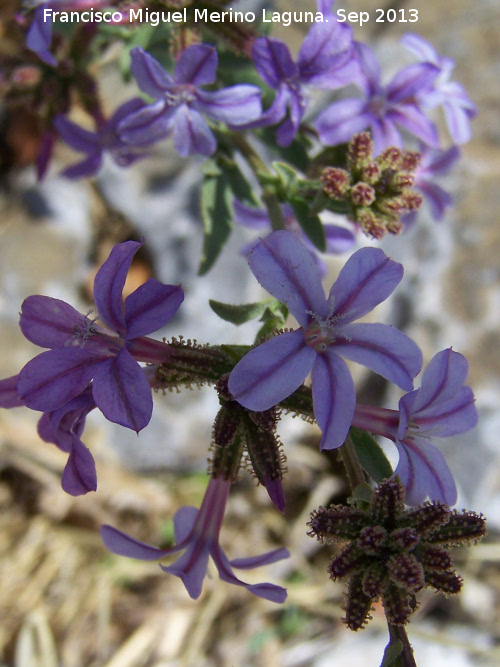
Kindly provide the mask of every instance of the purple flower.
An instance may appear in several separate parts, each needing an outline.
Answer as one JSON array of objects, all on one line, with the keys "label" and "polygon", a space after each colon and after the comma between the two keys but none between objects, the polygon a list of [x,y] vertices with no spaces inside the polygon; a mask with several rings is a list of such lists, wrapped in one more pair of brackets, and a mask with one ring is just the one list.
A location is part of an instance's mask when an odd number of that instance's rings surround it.
[{"label": "purple flower", "polygon": [[158,560],[184,549],[183,554],[170,566],[159,565],[162,570],[181,578],[191,598],[197,599],[201,593],[204,578],[206,574],[209,556],[211,556],[223,581],[244,587],[257,596],[278,603],[284,602],[286,598],[286,590],[282,587],[267,583],[249,585],[237,578],[231,568],[250,569],[278,561],[289,556],[289,552],[283,548],[277,549],[262,555],[229,561],[219,544],[219,536],[224,515],[231,482],[222,477],[210,478],[200,509],[188,506],[183,507],[177,511],[174,517],[174,533],[176,546],[169,549],[160,549],[138,541],[108,525],[101,526],[101,535],[106,547],[115,554],[142,560]]},{"label": "purple flower", "polygon": [[44,441],[56,444],[63,451],[69,454],[68,460],[63,473],[61,482],[63,490],[74,497],[97,489],[97,480],[94,460],[90,452],[80,439],[84,429],[87,414],[97,406],[93,398],[91,384],[84,391],[60,408],[43,414],[38,423],[38,433]]},{"label": "purple flower", "polygon": [[261,115],[260,90],[255,86],[242,84],[214,91],[204,91],[200,86],[214,83],[218,60],[217,49],[205,43],[189,47],[183,51],[176,64],[173,77],[166,73],[158,62],[140,47],[134,48],[131,53],[131,70],[141,90],[158,101],[133,114],[120,124],[119,131],[123,139],[130,144],[145,146],[173,134],[174,145],[179,154],[184,157],[196,153],[209,156],[216,150],[216,140],[203,115],[213,120],[236,126],[253,120]]},{"label": "purple flower", "polygon": [[[326,254],[341,254],[352,249],[355,243],[355,236],[352,231],[342,226],[331,224],[323,224],[326,240]],[[263,209],[247,206],[234,199],[234,218],[237,223],[254,230],[271,230],[271,223],[267,212]],[[289,204],[282,204],[281,209],[286,230],[294,234],[306,245],[313,255],[322,276],[326,274],[327,268],[325,263],[320,256],[318,250],[305,234],[296,218],[292,208]],[[253,242],[242,249],[243,254],[247,255],[253,245]]]},{"label": "purple flower", "polygon": [[56,411],[81,394],[92,380],[92,393],[94,402],[107,419],[139,432],[150,420],[153,406],[150,385],[138,361],[158,361],[163,343],[149,339],[146,335],[160,328],[173,317],[184,297],[181,286],[165,285],[151,278],[122,301],[122,293],[127,273],[133,258],[142,243],[128,241],[114,247],[109,257],[99,270],[94,281],[94,300],[102,326],[61,300],[38,295],[26,298],[22,306],[20,325],[23,333],[31,342],[50,349],[31,360],[20,372],[17,386],[18,394],[27,407],[45,412]]},{"label": "purple flower", "polygon": [[361,86],[365,98],[349,98],[338,101],[327,107],[316,119],[316,127],[321,141],[326,144],[333,145],[349,141],[353,135],[370,127],[373,137],[375,155],[390,146],[403,146],[398,126],[402,127],[428,145],[438,148],[439,144],[436,128],[420,109],[415,100],[415,96],[428,89],[439,74],[439,68],[430,63],[417,64],[406,67],[396,74],[387,86],[382,86],[380,67],[372,50],[364,44],[356,43],[356,51],[364,78]]},{"label": "purple flower", "polygon": [[295,63],[286,44],[278,40],[264,37],[255,40],[252,56],[257,71],[266,84],[276,91],[273,103],[262,115],[259,119],[245,127],[260,127],[278,124],[285,119],[276,132],[278,146],[287,146],[293,141],[306,110],[307,98],[303,87],[309,85],[319,88],[333,89],[346,84],[351,77],[352,53],[352,30],[347,25],[338,23],[332,14],[328,14],[327,22],[313,24],[304,40]]},{"label": "purple flower", "polygon": [[127,167],[135,161],[146,156],[145,152],[139,152],[121,139],[117,130],[119,124],[130,115],[137,112],[147,105],[139,98],[135,98],[124,103],[118,108],[107,122],[103,121],[99,123],[95,132],[91,132],[80,127],[62,115],[55,116],[54,126],[61,138],[75,150],[86,154],[85,159],[66,169],[61,173],[68,178],[77,178],[91,176],[98,172],[101,167],[104,153],[108,151],[115,163],[122,167]]},{"label": "purple flower", "polygon": [[108,4],[108,0],[48,0],[47,2],[43,2],[35,8],[33,19],[26,37],[26,47],[37,54],[42,61],[51,66],[57,66],[57,62],[50,50],[52,38],[52,13],[45,14],[45,10],[55,8],[58,10],[80,10]]},{"label": "purple flower", "polygon": [[[422,145],[419,150],[421,154],[421,159],[415,171],[415,180],[414,187],[421,191],[425,195],[425,199],[430,205],[433,218],[437,220],[441,220],[453,202],[452,196],[436,183],[436,178],[447,173],[453,166],[460,156],[460,151],[455,145],[445,151],[438,151]],[[402,221],[405,226],[411,225],[415,220],[417,216],[417,211],[408,214],[403,217]]]},{"label": "purple flower", "polygon": [[[91,454],[80,438],[84,428],[86,416],[95,406],[90,385],[79,395],[57,410],[43,414],[38,423],[38,431],[41,439],[55,444],[63,451],[70,454],[62,476],[62,488],[71,495],[75,496],[96,490],[97,486],[95,463]],[[18,375],[0,381],[0,407],[5,408],[21,407],[25,405],[17,390],[18,380]]]},{"label": "purple flower", "polygon": [[471,137],[470,120],[477,116],[477,108],[468,96],[464,87],[458,83],[449,80],[455,64],[453,60],[440,56],[431,44],[416,34],[408,33],[400,40],[402,44],[418,57],[422,61],[430,63],[439,69],[439,75],[434,82],[432,88],[418,95],[419,103],[425,108],[432,109],[440,105],[443,106],[446,121],[449,132],[455,144],[462,144],[468,142]]},{"label": "purple flower", "polygon": [[35,9],[32,23],[28,31],[26,38],[26,47],[37,54],[42,61],[51,66],[57,66],[57,61],[50,51],[50,47],[52,39],[52,20],[44,21],[44,11],[49,7],[50,3],[46,2]]},{"label": "purple flower", "polygon": [[364,248],[353,254],[344,266],[326,299],[322,288],[320,272],[307,248],[292,234],[286,231],[277,231],[256,243],[249,255],[250,268],[263,287],[286,305],[302,328],[274,337],[252,350],[238,363],[230,374],[228,387],[234,399],[250,410],[261,411],[268,409],[283,400],[299,387],[312,369],[312,386],[315,417],[323,433],[321,449],[332,449],[342,445],[351,424],[356,400],[354,384],[343,357],[364,365],[405,389],[413,389],[412,379],[420,371],[422,359],[420,350],[406,335],[388,325],[352,322],[366,314],[390,295],[402,278],[403,270],[401,265],[389,259],[379,248]]},{"label": "purple flower", "polygon": [[353,424],[364,429],[391,439],[396,445],[400,458],[394,474],[399,477],[406,488],[406,499],[409,504],[417,505],[423,502],[426,497],[453,506],[457,499],[457,490],[451,473],[442,454],[432,442],[433,438],[449,437],[467,432],[476,425],[478,417],[472,390],[464,384],[469,369],[466,358],[449,348],[437,353],[430,362],[423,374],[420,388],[405,395],[399,400],[399,412],[392,410],[361,405],[356,406]]}]

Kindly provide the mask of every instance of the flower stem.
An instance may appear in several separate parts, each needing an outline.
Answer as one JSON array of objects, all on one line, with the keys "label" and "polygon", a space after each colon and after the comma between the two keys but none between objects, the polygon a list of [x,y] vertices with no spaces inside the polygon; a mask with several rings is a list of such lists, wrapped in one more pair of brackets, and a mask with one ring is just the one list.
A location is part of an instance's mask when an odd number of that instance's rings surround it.
[{"label": "flower stem", "polygon": [[411,645],[404,626],[402,625],[395,625],[388,622],[388,626],[390,638],[390,643],[397,641],[401,642],[403,648],[399,657],[401,662],[396,664],[401,664],[401,667],[417,667],[417,665],[414,656],[413,649]]},{"label": "flower stem", "polygon": [[248,142],[240,133],[228,131],[224,133],[224,137],[232,147],[237,149],[250,167],[262,188],[262,199],[267,209],[273,231],[285,229],[284,220],[279,202],[274,190],[270,185],[267,178],[274,175],[269,169],[266,164]]},{"label": "flower stem", "polygon": [[365,484],[366,482],[362,467],[359,460],[355,447],[350,435],[348,435],[343,445],[340,449],[339,452],[343,462],[352,491],[361,484]]}]

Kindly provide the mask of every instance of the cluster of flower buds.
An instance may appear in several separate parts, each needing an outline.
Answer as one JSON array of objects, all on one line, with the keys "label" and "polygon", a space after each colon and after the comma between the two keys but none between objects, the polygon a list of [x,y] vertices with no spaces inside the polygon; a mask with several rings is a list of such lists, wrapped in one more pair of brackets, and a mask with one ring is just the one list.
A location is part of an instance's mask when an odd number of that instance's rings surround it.
[{"label": "cluster of flower buds", "polygon": [[424,587],[429,586],[448,595],[460,593],[462,579],[455,571],[449,548],[477,542],[486,534],[486,523],[483,516],[469,511],[458,512],[441,503],[427,503],[405,511],[405,487],[395,479],[383,482],[374,492],[368,512],[355,507],[335,505],[312,512],[310,523],[310,536],[315,536],[321,541],[331,542],[335,539],[349,542],[332,560],[328,569],[332,580],[349,580],[345,604],[346,616],[344,620],[350,629],[359,630],[370,618],[370,611],[374,602],[381,598],[388,621],[394,625],[406,624],[417,605],[415,594]]},{"label": "cluster of flower buds", "polygon": [[326,167],[322,172],[320,178],[324,193],[331,199],[348,203],[351,209],[350,217],[357,223],[368,236],[379,239],[387,233],[398,234],[402,228],[401,216],[419,208],[423,199],[412,187],[415,180],[414,172],[420,161],[419,153],[394,147],[390,147],[381,152],[377,157],[373,157],[373,142],[368,133],[364,132],[354,136],[349,144],[347,165],[347,169],[336,167]]}]

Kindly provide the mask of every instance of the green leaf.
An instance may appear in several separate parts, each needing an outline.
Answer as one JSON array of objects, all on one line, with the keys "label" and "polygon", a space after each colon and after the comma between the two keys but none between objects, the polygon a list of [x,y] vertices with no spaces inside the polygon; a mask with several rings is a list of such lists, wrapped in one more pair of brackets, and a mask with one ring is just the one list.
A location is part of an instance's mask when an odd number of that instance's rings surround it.
[{"label": "green leaf", "polygon": [[259,302],[254,303],[237,305],[227,304],[213,300],[209,300],[210,306],[215,313],[224,320],[232,323],[236,325],[240,325],[246,322],[259,317],[265,312],[268,307],[269,301]]},{"label": "green leaf", "polygon": [[218,156],[217,163],[220,168],[227,179],[229,185],[235,198],[247,205],[252,206],[259,206],[259,202],[253,191],[251,186],[243,175],[236,162],[228,156],[222,154]]},{"label": "green leaf", "polygon": [[391,477],[393,473],[392,467],[380,446],[372,436],[367,432],[351,426],[350,434],[362,467],[375,482],[379,483]]},{"label": "green leaf", "polygon": [[285,193],[292,193],[295,191],[298,181],[298,176],[296,171],[289,164],[282,162],[278,162],[276,161],[271,164],[279,177]]},{"label": "green leaf", "polygon": [[212,267],[226,242],[231,231],[234,213],[232,201],[233,197],[231,189],[225,175],[214,160],[209,160],[203,171],[205,176],[201,189],[201,211],[204,227],[204,241],[199,270],[199,275],[205,274]]},{"label": "green leaf", "polygon": [[323,226],[319,217],[311,212],[309,205],[302,201],[293,198],[290,202],[296,218],[305,234],[320,251],[325,252],[326,250],[326,240]]},{"label": "green leaf", "polygon": [[403,664],[401,656],[403,651],[403,643],[398,639],[394,639],[396,640],[391,640],[385,649],[383,659],[380,667],[402,667]]}]

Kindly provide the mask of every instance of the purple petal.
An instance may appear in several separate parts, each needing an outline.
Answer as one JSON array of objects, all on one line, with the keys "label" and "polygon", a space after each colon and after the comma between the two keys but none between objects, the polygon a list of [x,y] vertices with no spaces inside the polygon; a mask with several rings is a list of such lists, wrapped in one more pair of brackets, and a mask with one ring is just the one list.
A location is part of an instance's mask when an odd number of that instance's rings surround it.
[{"label": "purple petal", "polygon": [[[250,592],[257,596],[274,602],[281,603],[285,601],[287,595],[286,590],[281,587],[269,583],[265,583],[252,585],[245,583],[235,576],[231,568],[231,564],[223,552],[218,545],[212,554],[213,559],[218,570],[219,574],[221,580],[231,584],[245,587]],[[286,549],[278,549],[277,552],[284,552],[288,553]],[[288,556],[284,555],[278,556],[277,560]],[[276,552],[270,552],[275,554]]]},{"label": "purple petal", "polygon": [[95,368],[93,375],[93,394],[96,405],[108,420],[139,432],[149,423],[152,414],[153,404],[150,386],[141,368],[125,347],[116,357],[105,361]]},{"label": "purple petal", "polygon": [[345,440],[352,422],[356,400],[355,387],[349,369],[343,360],[330,348],[326,353],[318,355],[312,370],[312,382],[314,413],[317,422],[322,432],[322,436],[320,450],[329,450],[342,446]]},{"label": "purple petal", "polygon": [[413,378],[419,373],[422,363],[422,353],[416,344],[404,334],[391,326],[377,323],[359,323],[348,325],[342,329],[340,334],[346,342],[340,343],[335,343],[335,352],[349,359],[369,368],[409,392],[413,387]]},{"label": "purple petal", "polygon": [[211,84],[215,81],[218,59],[217,51],[214,47],[207,44],[196,44],[184,50],[181,54],[175,66],[174,77],[176,83],[183,84],[190,84],[196,86]]},{"label": "purple petal", "polygon": [[58,63],[49,50],[52,38],[52,21],[44,21],[44,8],[48,5],[45,3],[35,9],[33,21],[27,34],[26,41],[27,48],[34,52],[47,64],[55,67]]},{"label": "purple petal", "polygon": [[321,142],[328,145],[335,145],[349,141],[353,135],[366,129],[372,121],[373,117],[365,100],[360,98],[353,98],[338,101],[327,107],[323,112],[318,115],[315,124]]},{"label": "purple petal", "polygon": [[259,118],[262,114],[261,99],[261,91],[257,86],[240,84],[222,89],[217,91],[198,91],[197,100],[194,106],[199,110],[214,120],[226,123],[232,126],[243,125]]},{"label": "purple petal", "polygon": [[17,386],[19,376],[15,375],[0,381],[0,408],[11,408],[23,406],[24,404],[18,393]]},{"label": "purple petal", "polygon": [[199,511],[197,508],[190,506],[183,506],[175,513],[173,521],[174,523],[174,536],[177,545],[182,545],[189,537],[194,527]]},{"label": "purple petal", "polygon": [[99,150],[85,159],[71,166],[64,169],[61,173],[65,178],[72,179],[76,179],[88,177],[95,175],[100,169],[102,162],[102,151]]},{"label": "purple petal", "polygon": [[62,140],[78,152],[88,153],[92,153],[99,149],[99,139],[97,134],[84,129],[71,121],[62,115],[57,115],[53,122],[54,127]]},{"label": "purple petal", "polygon": [[131,50],[131,72],[141,90],[156,99],[163,98],[165,92],[169,90],[174,85],[174,81],[163,69],[158,61],[140,47],[137,47]]},{"label": "purple petal", "polygon": [[461,145],[468,142],[471,138],[470,115],[466,109],[459,105],[450,103],[445,103],[443,106],[447,126],[451,137],[454,143]]},{"label": "purple petal", "polygon": [[270,219],[266,210],[248,206],[236,199],[233,200],[234,216],[235,222],[251,229],[261,230],[270,228]]},{"label": "purple petal", "polygon": [[76,331],[80,331],[85,328],[89,320],[70,305],[61,300],[40,295],[34,295],[25,299],[21,307],[20,320],[20,327],[24,336],[33,343],[41,347],[50,348],[64,347],[71,343]]},{"label": "purple petal", "polygon": [[257,242],[249,253],[248,261],[251,269],[260,284],[277,299],[285,304],[301,326],[305,326],[309,323],[310,312],[314,313],[321,317],[326,317],[328,313],[328,307],[321,282],[321,276],[312,254],[300,240],[293,234],[287,231],[282,230],[273,233]]},{"label": "purple petal", "polygon": [[406,502],[411,505],[420,505],[428,496],[431,501],[440,502],[453,506],[457,499],[457,491],[453,477],[441,452],[423,438],[413,438],[403,442],[397,441],[396,445],[400,456],[399,462],[394,474],[400,478],[406,489]]},{"label": "purple petal", "polygon": [[286,505],[286,499],[283,487],[282,480],[279,478],[270,479],[272,478],[265,477],[263,482],[270,498],[273,504],[280,512],[284,514]]},{"label": "purple petal", "polygon": [[193,599],[198,599],[201,593],[204,579],[207,571],[209,554],[209,547],[207,543],[202,541],[197,541],[190,544],[184,553],[170,566],[160,566],[164,572],[178,576],[184,584],[189,595]]},{"label": "purple petal", "polygon": [[202,155],[209,156],[215,152],[217,145],[216,140],[206,121],[200,113],[190,108],[186,105],[181,105],[175,112],[173,127],[173,138],[176,151],[183,157],[198,153]]},{"label": "purple petal", "polygon": [[254,411],[260,411],[267,410],[287,397],[301,385],[312,368],[316,354],[311,348],[305,345],[303,330],[290,331],[272,338],[252,350],[238,363],[230,374],[228,388],[234,399],[247,408]]},{"label": "purple petal", "polygon": [[285,81],[290,80],[298,76],[298,68],[291,58],[290,52],[286,44],[278,40],[272,39],[265,37],[261,37],[255,41],[252,52],[252,56],[256,69],[263,80],[272,88],[277,88],[279,84]]},{"label": "purple petal", "polygon": [[64,491],[73,496],[83,495],[91,491],[96,491],[97,487],[97,479],[95,466],[95,462],[89,450],[80,441],[75,440],[62,476],[61,484]]},{"label": "purple petal", "polygon": [[135,254],[143,244],[135,241],[128,241],[123,243],[115,245],[110,254],[97,273],[94,280],[94,301],[100,318],[107,327],[121,334],[126,334],[126,326],[122,296],[122,292],[131,263]]},{"label": "purple petal", "polygon": [[238,569],[252,569],[277,562],[286,558],[290,557],[290,552],[285,548],[279,548],[260,555],[238,559],[234,559],[230,561],[230,565]]},{"label": "purple petal", "polygon": [[352,249],[355,243],[355,234],[350,230],[342,226],[331,224],[323,224],[326,240],[326,253],[337,254],[342,254]]},{"label": "purple petal", "polygon": [[184,293],[181,286],[165,285],[154,279],[150,279],[125,299],[126,340],[130,340],[136,337],[143,336],[158,330],[166,324],[174,315],[177,311],[184,298]]},{"label": "purple petal", "polygon": [[279,128],[276,133],[277,142],[279,146],[284,147],[289,146],[292,142],[299,128],[301,121],[306,109],[306,102],[300,92],[292,89],[288,97],[289,116]]},{"label": "purple petal", "polygon": [[413,406],[413,412],[422,412],[437,402],[444,402],[454,398],[466,380],[468,373],[468,362],[464,356],[448,348],[437,353],[428,364],[422,376],[421,386],[418,391],[418,395]]},{"label": "purple petal", "polygon": [[144,543],[137,540],[109,525],[102,525],[100,529],[100,534],[106,548],[114,554],[136,559],[149,561],[158,560],[176,551],[176,548],[163,550]]},{"label": "purple petal", "polygon": [[166,104],[164,100],[160,100],[155,103],[141,109],[137,112],[130,115],[121,122],[117,129],[122,140],[135,146],[146,146],[157,141],[164,139],[170,132],[172,128],[172,121],[175,110],[175,107],[169,108]]},{"label": "purple petal", "polygon": [[306,36],[300,48],[297,60],[301,81],[313,85],[323,84],[327,87],[328,74],[345,65],[352,55],[352,29],[344,24],[339,24],[333,17],[327,22],[313,24]]},{"label": "purple petal", "polygon": [[417,169],[417,181],[421,172],[434,176],[447,174],[451,169],[460,157],[460,150],[457,146],[453,146],[445,151],[436,151],[424,146],[421,150],[422,156],[421,168]]},{"label": "purple petal", "polygon": [[439,68],[429,63],[415,64],[406,67],[399,71],[388,85],[386,91],[387,98],[391,103],[396,104],[413,97],[418,94],[423,92],[431,86],[440,72]]},{"label": "purple petal", "polygon": [[366,45],[360,42],[354,42],[354,48],[355,54],[358,61],[365,80],[364,82],[360,81],[361,88],[366,95],[370,97],[375,94],[379,94],[381,90],[381,73],[380,66],[373,50]]},{"label": "purple petal", "polygon": [[395,124],[390,117],[378,118],[373,117],[370,126],[372,134],[374,149],[374,155],[377,155],[390,146],[402,147],[403,143],[399,132]]},{"label": "purple petal", "polygon": [[117,126],[126,118],[133,113],[135,113],[147,106],[143,99],[136,97],[125,102],[118,107],[110,118],[107,123],[108,128],[112,130],[116,130]]},{"label": "purple petal", "polygon": [[103,363],[103,357],[84,349],[66,348],[59,348],[42,353],[30,361],[19,373],[18,391],[27,407],[45,412],[58,409],[82,392],[89,383],[96,368]]},{"label": "purple petal", "polygon": [[381,249],[367,247],[357,251],[349,258],[339,274],[329,293],[328,302],[335,318],[342,318],[342,324],[356,320],[370,312],[390,295],[402,279],[404,271],[403,266],[387,257]]},{"label": "purple petal", "polygon": [[435,126],[423,113],[418,107],[412,104],[399,104],[397,108],[393,108],[388,114],[391,120],[401,126],[414,135],[426,144],[432,147],[439,148],[439,137]]},{"label": "purple petal", "polygon": [[418,35],[413,33],[407,33],[400,39],[400,43],[411,51],[421,59],[437,65],[439,60],[439,57],[436,51],[432,45],[424,39]]},{"label": "purple petal", "polygon": [[425,199],[429,204],[431,208],[433,218],[436,220],[441,220],[453,203],[453,197],[441,187],[435,183],[427,180],[420,180],[416,185],[421,192],[425,195]]}]

